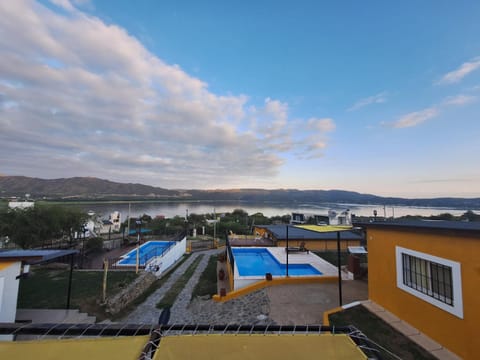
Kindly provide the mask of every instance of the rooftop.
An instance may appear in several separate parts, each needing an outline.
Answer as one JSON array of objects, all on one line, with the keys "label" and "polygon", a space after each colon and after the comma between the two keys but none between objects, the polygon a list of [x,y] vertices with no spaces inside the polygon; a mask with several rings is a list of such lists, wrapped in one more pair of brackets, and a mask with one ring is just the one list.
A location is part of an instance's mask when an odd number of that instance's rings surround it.
[{"label": "rooftop", "polygon": [[78,250],[8,250],[6,251],[0,251],[0,261],[23,261],[27,263],[32,264],[49,261],[58,258],[71,255],[78,253]]},{"label": "rooftop", "polygon": [[289,239],[319,240],[329,240],[336,239],[337,231],[339,231],[341,240],[362,240],[362,235],[352,231],[347,231],[343,228],[327,226],[318,226],[315,228],[324,228],[329,231],[321,232],[313,229],[309,229],[303,226],[283,225],[256,225],[256,227],[266,229],[272,233],[279,240],[285,240],[287,237],[287,226],[288,228],[288,235]]},{"label": "rooftop", "polygon": [[430,229],[435,230],[445,230],[464,231],[469,232],[476,233],[480,236],[480,222],[451,221],[439,220],[420,220],[394,221],[391,220],[387,221],[380,221],[358,222],[354,222],[354,226],[371,227],[379,227],[402,228]]}]

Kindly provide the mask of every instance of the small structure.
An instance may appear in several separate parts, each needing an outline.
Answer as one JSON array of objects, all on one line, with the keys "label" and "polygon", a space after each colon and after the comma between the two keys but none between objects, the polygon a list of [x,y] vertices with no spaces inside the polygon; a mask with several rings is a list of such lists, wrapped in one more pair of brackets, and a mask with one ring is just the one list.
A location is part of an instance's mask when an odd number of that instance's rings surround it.
[{"label": "small structure", "polygon": [[368,282],[370,299],[431,338],[449,350],[466,359],[478,358],[478,345],[474,336],[480,320],[480,293],[477,288],[480,283],[480,223],[473,223],[457,221],[423,221],[418,220],[402,222],[387,221],[361,222],[353,224],[366,228],[369,261]]},{"label": "small structure", "polygon": [[[337,251],[337,238],[336,227],[331,226],[301,225],[294,226],[290,225],[255,225],[254,234],[261,238],[271,239],[274,245],[280,247],[286,247],[287,235],[287,226],[288,228],[288,236],[289,246],[299,247],[304,241],[306,249],[318,251]],[[362,245],[363,239],[362,235],[355,231],[344,231],[345,229],[341,228],[340,238],[341,248],[345,252],[349,246],[358,246]]]},{"label": "small structure", "polygon": [[30,265],[38,264],[69,256],[71,260],[70,263],[70,274],[67,295],[66,307],[68,310],[70,303],[71,277],[73,269],[73,256],[79,251],[75,250],[11,250],[0,252],[0,322],[14,322],[16,315],[16,308],[18,295],[19,281],[20,278],[27,275]]}]

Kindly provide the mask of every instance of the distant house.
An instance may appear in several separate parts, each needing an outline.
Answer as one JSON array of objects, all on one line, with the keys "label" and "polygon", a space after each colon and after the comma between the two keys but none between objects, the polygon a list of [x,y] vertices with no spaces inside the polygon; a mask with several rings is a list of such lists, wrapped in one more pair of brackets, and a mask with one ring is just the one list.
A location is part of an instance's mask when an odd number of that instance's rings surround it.
[{"label": "distant house", "polygon": [[101,234],[106,234],[110,232],[116,232],[120,231],[121,225],[121,216],[120,212],[116,211],[114,211],[114,212],[110,214],[108,219],[104,220],[102,220],[100,225],[99,232]]},{"label": "distant house", "polygon": [[8,207],[11,209],[24,209],[33,208],[35,203],[33,202],[35,201],[9,201],[8,203]]},{"label": "distant house", "polygon": [[480,283],[480,223],[445,221],[419,221],[397,222],[380,221],[376,222],[353,223],[366,229],[369,261],[368,282],[370,299],[413,326],[449,350],[466,359],[478,358],[479,353],[475,335],[480,321],[480,292],[478,287]]},{"label": "distant house", "polygon": [[310,224],[323,225],[351,225],[351,217],[350,210],[348,209],[339,214],[335,211],[329,210],[327,215],[316,214],[308,213],[302,213],[292,212],[290,223],[293,225],[298,225],[310,223]]},{"label": "distant house", "polygon": [[[256,225],[254,229],[254,235],[272,240],[274,245],[280,247],[286,247],[287,235],[287,226],[288,226],[288,236],[289,246],[298,246],[303,242],[305,242],[305,247],[310,250],[322,251],[337,250],[337,232],[320,232],[312,231],[294,226],[288,225]],[[362,245],[363,236],[357,232],[351,231],[343,231],[339,233],[340,235],[340,244],[343,251],[347,250],[349,246],[358,246]]]}]

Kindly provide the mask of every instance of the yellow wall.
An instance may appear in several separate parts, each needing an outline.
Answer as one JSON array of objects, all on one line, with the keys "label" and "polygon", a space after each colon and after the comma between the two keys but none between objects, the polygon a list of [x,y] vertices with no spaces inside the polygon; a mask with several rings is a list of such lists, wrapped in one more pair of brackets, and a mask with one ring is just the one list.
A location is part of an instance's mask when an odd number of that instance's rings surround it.
[{"label": "yellow wall", "polygon": [[[480,353],[476,338],[480,321],[480,238],[470,237],[451,233],[445,233],[422,231],[407,231],[403,230],[368,228],[367,234],[369,277],[369,298],[412,325],[445,347],[466,359],[478,358]],[[463,320],[398,288],[396,284],[396,263],[395,246],[399,246],[461,263],[461,270],[463,301]]]},{"label": "yellow wall", "polygon": [[265,237],[265,234],[269,235],[267,229],[259,227],[254,227],[254,233],[253,231],[254,236],[263,237]]},{"label": "yellow wall", "polygon": [[[308,250],[323,251],[330,251],[337,250],[337,240],[307,240],[299,239],[301,240],[293,239],[289,241],[289,246],[299,246],[301,242],[305,241],[305,246]],[[342,251],[346,251],[348,248],[348,246],[360,246],[360,240],[340,240],[340,247]],[[276,243],[278,247],[286,247],[286,240],[280,240]]]}]

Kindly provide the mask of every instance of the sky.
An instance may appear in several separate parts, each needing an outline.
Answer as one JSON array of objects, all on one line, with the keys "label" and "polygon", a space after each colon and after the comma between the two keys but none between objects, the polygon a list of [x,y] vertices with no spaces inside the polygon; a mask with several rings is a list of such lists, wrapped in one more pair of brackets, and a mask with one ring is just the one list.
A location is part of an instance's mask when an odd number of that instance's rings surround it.
[{"label": "sky", "polygon": [[386,196],[418,197],[480,197],[480,2],[470,1],[249,1],[65,0],[39,1],[0,1],[0,174],[29,176],[47,179],[84,176],[177,189],[284,188],[311,189],[340,189]]}]

